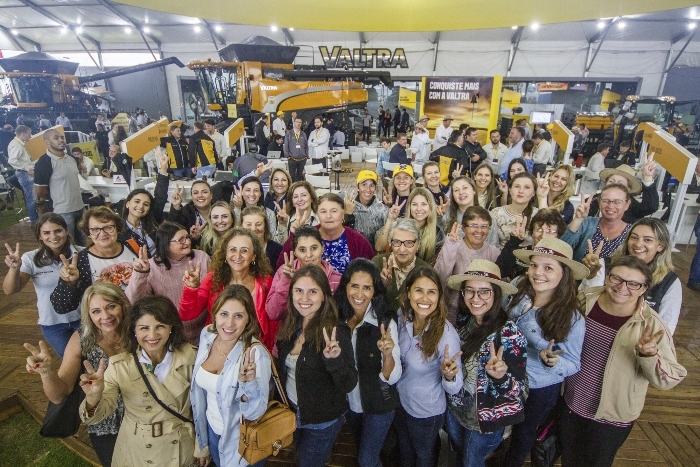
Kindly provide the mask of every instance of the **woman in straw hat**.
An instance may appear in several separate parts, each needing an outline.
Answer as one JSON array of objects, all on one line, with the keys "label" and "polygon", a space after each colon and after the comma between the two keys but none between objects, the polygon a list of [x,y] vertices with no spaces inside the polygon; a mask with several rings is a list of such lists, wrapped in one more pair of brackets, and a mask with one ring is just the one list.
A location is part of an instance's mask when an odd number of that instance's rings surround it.
[{"label": "woman in straw hat", "polygon": [[579,371],[581,349],[585,332],[585,324],[577,299],[577,281],[587,277],[590,271],[582,264],[572,259],[573,254],[571,246],[558,239],[545,237],[531,250],[521,249],[514,252],[515,256],[529,266],[526,275],[516,279],[511,283],[519,289],[512,297],[506,309],[507,313],[527,339],[528,363],[527,367],[530,389],[525,406],[525,416],[523,421],[513,426],[512,439],[506,458],[506,467],[521,467],[532,448],[535,439],[537,428],[557,403],[564,378]]},{"label": "woman in straw hat", "polygon": [[471,467],[484,466],[486,457],[497,448],[501,441],[505,427],[520,422],[524,419],[523,405],[527,389],[526,366],[526,351],[527,341],[514,322],[510,320],[502,307],[502,295],[509,295],[517,292],[517,288],[501,280],[499,268],[491,261],[476,258],[470,264],[464,274],[454,275],[449,278],[448,285],[451,289],[460,291],[463,299],[459,301],[459,316],[466,316],[466,322],[457,329],[460,336],[464,377],[462,389],[456,395],[448,395],[447,428],[449,435],[457,449],[458,465]]},{"label": "woman in straw hat", "polygon": [[[630,202],[630,206],[624,214],[622,220],[630,224],[641,218],[652,214],[658,210],[659,206],[659,197],[654,180],[654,176],[657,166],[654,160],[654,152],[647,157],[643,157],[641,170],[642,182],[637,178],[635,170],[631,167],[627,165],[621,165],[616,168],[611,168],[605,169],[600,172],[600,178],[606,185],[615,183],[624,185],[628,187],[629,191],[633,196]],[[589,216],[597,216],[599,212],[599,205],[598,196],[595,195],[590,209]],[[642,198],[642,202],[637,201],[634,197],[641,192]]]},{"label": "woman in straw hat", "polygon": [[652,280],[652,272],[645,262],[634,256],[625,256],[613,262],[607,274],[604,288],[589,288],[584,296],[586,329],[581,355],[580,371],[566,378],[564,397],[565,406],[560,421],[562,444],[562,466],[611,466],[618,450],[626,439],[643,408],[648,384],[664,391],[673,388],[687,375],[687,370],[678,363],[670,331],[661,318],[645,302],[644,297]]}]

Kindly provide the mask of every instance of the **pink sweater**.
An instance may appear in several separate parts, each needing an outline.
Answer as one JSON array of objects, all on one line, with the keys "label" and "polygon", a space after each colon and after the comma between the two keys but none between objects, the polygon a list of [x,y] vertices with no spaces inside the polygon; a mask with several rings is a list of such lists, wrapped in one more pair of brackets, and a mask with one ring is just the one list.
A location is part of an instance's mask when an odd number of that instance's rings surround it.
[{"label": "pink sweater", "polygon": [[170,299],[177,308],[179,306],[183,290],[183,278],[188,266],[188,262],[192,261],[195,266],[199,261],[201,268],[200,277],[200,281],[203,280],[207,273],[211,262],[210,257],[204,252],[200,250],[194,250],[194,258],[191,260],[187,257],[179,261],[170,261],[171,267],[168,271],[163,264],[157,265],[152,257],[149,261],[151,271],[147,274],[134,272],[125,293],[132,304],[140,298],[149,295],[163,295]]},{"label": "pink sweater", "polygon": [[[268,317],[272,320],[283,320],[286,315],[289,290],[291,279],[282,273],[282,268],[279,268],[275,274],[272,283],[266,302],[265,307]],[[330,284],[331,291],[335,292],[338,287],[342,275],[327,262],[322,260],[321,262]],[[300,268],[299,260],[296,259],[294,265],[296,271]]]}]

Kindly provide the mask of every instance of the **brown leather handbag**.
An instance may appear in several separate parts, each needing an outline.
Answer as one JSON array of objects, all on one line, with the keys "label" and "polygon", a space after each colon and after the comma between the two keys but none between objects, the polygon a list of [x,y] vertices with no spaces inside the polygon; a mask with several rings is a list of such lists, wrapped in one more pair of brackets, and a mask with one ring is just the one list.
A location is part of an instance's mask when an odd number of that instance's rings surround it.
[{"label": "brown leather handbag", "polygon": [[293,440],[293,436],[296,426],[296,415],[289,407],[289,403],[282,387],[272,356],[264,345],[260,345],[270,356],[272,375],[281,398],[282,402],[270,400],[265,413],[258,419],[254,421],[249,421],[241,417],[239,443],[238,452],[248,464],[253,464],[271,456],[277,456],[281,449],[290,445]]}]

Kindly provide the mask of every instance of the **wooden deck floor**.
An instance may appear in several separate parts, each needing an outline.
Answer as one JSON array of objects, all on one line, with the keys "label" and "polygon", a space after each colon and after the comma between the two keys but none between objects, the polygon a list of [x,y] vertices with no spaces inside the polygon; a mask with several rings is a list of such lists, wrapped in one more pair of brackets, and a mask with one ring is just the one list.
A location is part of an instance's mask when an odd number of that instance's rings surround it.
[{"label": "wooden deck floor", "polygon": [[[683,467],[700,466],[700,294],[684,287],[681,316],[675,335],[675,342],[679,361],[688,369],[688,377],[671,391],[660,391],[650,388],[644,409],[630,436],[618,453],[614,466],[660,467],[665,466]],[[44,416],[47,401],[37,375],[30,375],[25,370],[26,351],[22,346],[23,342],[37,343],[42,337],[37,323],[36,298],[31,282],[22,292],[8,297],[0,292],[0,401],[14,395],[19,395],[31,413],[38,417]],[[35,242],[29,224],[19,224],[0,232],[0,246],[6,242],[12,244],[20,240],[22,252],[34,248]],[[336,444],[331,462],[335,466],[356,466],[356,452],[349,434],[343,433]],[[683,245],[680,253],[674,254],[674,261],[682,282],[686,283],[690,262],[695,249],[691,246],[686,254]],[[92,460],[97,460],[89,447],[86,434],[82,431],[69,442],[71,447]],[[293,466],[291,452],[283,452],[279,459],[268,461],[270,467]],[[4,277],[7,269],[3,261],[0,265],[0,276]]]}]

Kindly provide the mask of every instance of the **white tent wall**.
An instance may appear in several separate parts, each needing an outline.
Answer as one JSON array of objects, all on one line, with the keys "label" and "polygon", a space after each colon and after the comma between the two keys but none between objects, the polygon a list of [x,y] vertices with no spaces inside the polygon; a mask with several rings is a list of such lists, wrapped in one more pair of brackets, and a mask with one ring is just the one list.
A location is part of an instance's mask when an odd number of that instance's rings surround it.
[{"label": "white tent wall", "polygon": [[[439,43],[436,69],[433,73],[434,53],[433,45],[427,37],[421,40],[403,41],[369,40],[364,48],[387,48],[393,51],[400,47],[405,51],[409,68],[389,69],[394,78],[430,76],[490,76],[496,74],[506,75],[510,48],[510,41],[443,41]],[[666,41],[608,41],[603,44],[589,71],[589,78],[642,78],[641,95],[657,95],[671,44]],[[516,53],[511,70],[510,76],[520,78],[572,78],[584,76],[588,46],[586,41],[522,41]],[[184,64],[191,60],[219,59],[212,44],[198,43],[194,44],[163,44],[163,57],[177,56]],[[301,46],[299,64],[323,63],[318,47],[325,46],[331,51],[334,44],[351,49],[360,47],[359,40],[337,42],[295,42],[296,46]],[[178,84],[178,76],[195,76],[190,69],[171,66],[165,68],[173,116],[179,115],[180,98]],[[690,43],[674,66],[700,66],[700,43]],[[681,41],[673,46],[673,58],[677,55],[685,42]],[[591,56],[595,53],[598,44],[594,44]],[[310,55],[312,48],[314,52],[313,60]]]}]

